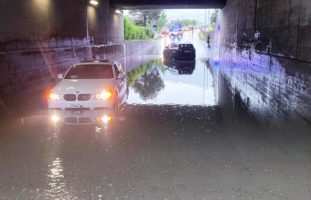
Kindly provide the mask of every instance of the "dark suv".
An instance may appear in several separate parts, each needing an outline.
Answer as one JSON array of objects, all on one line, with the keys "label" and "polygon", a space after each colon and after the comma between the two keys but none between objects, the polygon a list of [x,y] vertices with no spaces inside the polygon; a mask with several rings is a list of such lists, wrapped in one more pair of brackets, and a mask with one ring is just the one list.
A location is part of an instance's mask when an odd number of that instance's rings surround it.
[{"label": "dark suv", "polygon": [[177,59],[194,60],[196,56],[195,48],[194,48],[193,44],[189,43],[173,43],[165,47],[163,54],[165,58],[172,58]]}]

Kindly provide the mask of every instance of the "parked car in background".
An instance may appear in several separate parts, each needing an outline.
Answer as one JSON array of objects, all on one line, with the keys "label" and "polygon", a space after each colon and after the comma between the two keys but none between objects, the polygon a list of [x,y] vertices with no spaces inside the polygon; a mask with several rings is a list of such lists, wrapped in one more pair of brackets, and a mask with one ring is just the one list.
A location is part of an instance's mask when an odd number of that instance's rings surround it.
[{"label": "parked car in background", "polygon": [[194,60],[196,56],[196,52],[194,47],[193,44],[189,43],[171,43],[170,45],[166,46],[163,52],[163,56],[166,58],[181,59],[190,60]]},{"label": "parked car in background", "polygon": [[171,29],[170,33],[170,37],[172,38],[179,37],[183,37],[183,33],[182,29],[180,29],[174,28],[176,29]]}]

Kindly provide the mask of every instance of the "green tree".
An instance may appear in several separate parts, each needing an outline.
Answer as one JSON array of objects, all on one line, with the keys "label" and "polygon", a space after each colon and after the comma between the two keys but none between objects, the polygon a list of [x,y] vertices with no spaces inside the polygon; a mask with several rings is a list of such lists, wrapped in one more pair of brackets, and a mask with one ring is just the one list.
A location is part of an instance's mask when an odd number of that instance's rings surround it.
[{"label": "green tree", "polygon": [[154,10],[132,10],[128,13],[135,18],[139,18],[143,20],[144,26],[147,26],[147,23],[148,21],[157,20],[159,19],[161,14],[163,10],[156,9]]},{"label": "green tree", "polygon": [[183,26],[188,26],[192,25],[193,26],[197,25],[197,21],[193,19],[184,19],[180,21]]},{"label": "green tree", "polygon": [[214,23],[216,23],[218,15],[218,9],[214,9],[214,11],[211,15],[211,21],[212,25]]},{"label": "green tree", "polygon": [[143,27],[139,26],[136,26],[132,20],[127,17],[125,17],[124,20],[124,36],[126,40],[145,39],[150,39],[154,37],[154,33],[152,29],[150,28]]},{"label": "green tree", "polygon": [[214,9],[214,10],[211,15],[211,20],[210,29],[215,30],[216,26],[217,19],[219,11],[218,9]]},{"label": "green tree", "polygon": [[169,26],[173,26],[177,24],[181,24],[183,26],[194,26],[198,24],[197,21],[198,20],[190,19],[183,19],[181,20],[176,20],[170,21]]},{"label": "green tree", "polygon": [[167,18],[167,16],[165,12],[162,12],[158,20],[158,26],[159,30],[160,30],[166,26],[168,21]]}]

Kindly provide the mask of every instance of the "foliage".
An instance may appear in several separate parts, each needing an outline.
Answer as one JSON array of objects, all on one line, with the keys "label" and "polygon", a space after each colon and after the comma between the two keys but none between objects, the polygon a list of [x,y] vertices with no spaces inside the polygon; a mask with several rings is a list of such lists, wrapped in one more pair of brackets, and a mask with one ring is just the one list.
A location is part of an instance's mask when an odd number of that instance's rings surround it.
[{"label": "foliage", "polygon": [[125,17],[124,20],[124,36],[126,40],[135,40],[140,39],[142,40],[147,39],[151,39],[154,37],[154,33],[152,29],[150,28],[143,27],[139,26],[136,26],[129,18]]},{"label": "foliage", "polygon": [[201,40],[202,40],[206,41],[207,39],[207,37],[206,32],[205,34],[202,30],[198,32],[199,38]]},{"label": "foliage", "polygon": [[160,30],[166,26],[168,21],[167,18],[167,16],[165,12],[162,12],[158,20],[158,29]]},{"label": "foliage", "polygon": [[156,9],[154,10],[132,10],[128,13],[132,16],[136,18],[139,18],[143,20],[144,26],[147,26],[148,22],[149,20],[149,22],[153,20],[158,20],[160,18],[162,11],[163,10]]},{"label": "foliage", "polygon": [[218,9],[215,9],[213,13],[211,15],[211,23],[216,23],[218,15]]},{"label": "foliage", "polygon": [[158,92],[162,90],[165,86],[163,80],[162,80],[160,75],[160,71],[163,71],[162,67],[160,64],[160,60],[155,60],[148,62],[138,67],[132,71],[127,74],[128,85],[133,88],[135,92],[139,93],[141,98],[145,100],[147,99],[151,99],[155,98],[158,94]]},{"label": "foliage", "polygon": [[178,26],[180,27],[187,26],[194,26],[198,24],[197,21],[198,20],[190,19],[184,19],[180,20],[174,20],[170,21],[169,25],[168,25],[170,28]]},{"label": "foliage", "polygon": [[180,20],[180,21],[183,26],[194,26],[198,24],[197,21],[198,20],[192,19],[184,19]]},{"label": "foliage", "polygon": [[152,60],[152,61],[145,63],[139,66],[133,70],[127,73],[127,77],[128,83],[129,86],[133,86],[136,80],[148,71],[149,71],[155,66],[160,66],[160,60]]},{"label": "foliage", "polygon": [[215,9],[213,13],[211,15],[211,23],[210,28],[211,30],[215,30],[216,28],[217,19],[219,11],[218,9]]}]

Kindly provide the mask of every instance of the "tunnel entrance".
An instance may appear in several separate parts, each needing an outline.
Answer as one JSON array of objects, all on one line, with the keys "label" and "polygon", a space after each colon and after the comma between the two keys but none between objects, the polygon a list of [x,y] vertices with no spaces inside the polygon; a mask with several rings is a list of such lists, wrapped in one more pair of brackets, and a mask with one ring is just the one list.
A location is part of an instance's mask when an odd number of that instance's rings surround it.
[{"label": "tunnel entrance", "polygon": [[159,0],[155,2],[152,2],[144,0],[114,0],[110,2],[112,6],[119,9],[154,9],[181,8],[185,8],[189,9],[194,8],[200,9],[205,8],[222,8],[226,5],[226,0],[191,0],[193,1],[185,0],[180,1],[176,0],[167,1],[165,0]]},{"label": "tunnel entrance", "polygon": [[[130,104],[164,105],[211,106],[217,105],[217,79],[211,66],[208,58],[211,53],[207,48],[210,44],[216,34],[216,23],[219,9],[166,9],[162,10],[158,9],[148,9],[146,10],[124,10],[125,26],[124,31],[125,39],[129,45],[135,40],[141,40],[140,44],[136,42],[135,45],[140,45],[142,49],[137,48],[129,49],[127,52],[129,56],[126,60],[130,90],[128,102]],[[158,43],[149,45],[148,41],[151,38],[159,38]],[[188,53],[195,56],[192,58],[183,53],[178,54],[178,51]],[[144,51],[144,59],[136,51]]]},{"label": "tunnel entrance", "polygon": [[0,0],[0,199],[70,199],[148,199],[152,200],[245,199],[288,199],[311,200],[311,158],[311,39],[311,7],[310,0],[287,1],[279,0],[159,0],[152,1],[139,0]]}]

